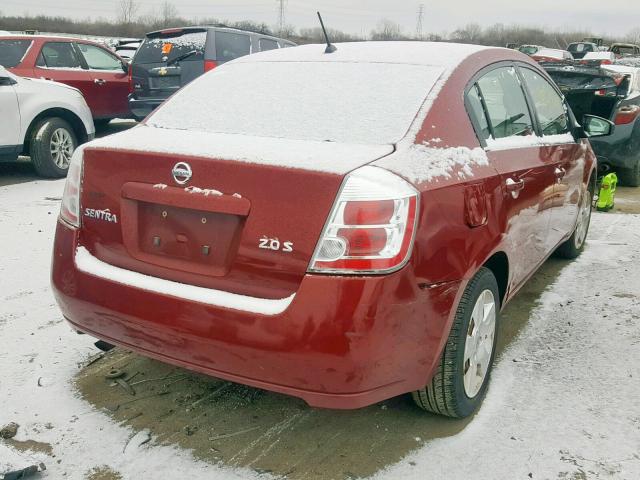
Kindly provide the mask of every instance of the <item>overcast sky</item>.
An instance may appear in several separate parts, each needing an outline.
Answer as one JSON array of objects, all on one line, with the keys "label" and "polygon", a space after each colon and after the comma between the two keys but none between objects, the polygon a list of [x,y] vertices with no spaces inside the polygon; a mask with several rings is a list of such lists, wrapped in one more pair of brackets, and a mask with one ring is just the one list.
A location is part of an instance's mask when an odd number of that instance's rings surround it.
[{"label": "overcast sky", "polygon": [[[485,25],[501,22],[507,24],[516,23],[531,26],[545,26],[550,28],[589,29],[596,33],[626,34],[632,29],[640,27],[640,2],[636,0],[536,0],[508,2],[493,0],[347,0],[286,0],[286,22],[300,28],[316,26],[315,11],[320,9],[328,26],[353,33],[369,33],[383,17],[400,24],[407,33],[415,32],[418,8],[421,2],[425,4],[424,31],[440,33],[453,30],[472,21]],[[209,17],[230,20],[250,19],[275,25],[278,17],[278,0],[172,0],[180,14],[186,18]],[[119,0],[0,0],[0,12],[5,15],[37,14],[60,15],[78,18],[95,17],[115,18]],[[140,15],[149,13],[160,4],[161,0],[137,0]]]}]

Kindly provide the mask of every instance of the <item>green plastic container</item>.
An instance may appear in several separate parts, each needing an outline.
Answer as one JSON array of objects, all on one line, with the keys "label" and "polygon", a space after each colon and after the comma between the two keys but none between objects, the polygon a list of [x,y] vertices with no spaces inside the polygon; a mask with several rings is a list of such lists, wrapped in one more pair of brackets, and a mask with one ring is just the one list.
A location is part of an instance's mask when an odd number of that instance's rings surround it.
[{"label": "green plastic container", "polygon": [[617,187],[617,183],[618,179],[616,173],[611,173],[602,178],[598,201],[596,206],[598,211],[610,211],[614,206],[615,198],[615,194]]}]

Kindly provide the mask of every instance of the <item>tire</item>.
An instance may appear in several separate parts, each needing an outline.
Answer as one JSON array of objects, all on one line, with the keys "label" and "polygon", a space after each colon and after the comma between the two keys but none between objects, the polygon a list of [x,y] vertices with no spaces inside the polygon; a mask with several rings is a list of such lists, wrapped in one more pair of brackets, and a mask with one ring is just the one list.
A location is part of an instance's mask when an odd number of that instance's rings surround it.
[{"label": "tire", "polygon": [[58,117],[44,118],[38,122],[33,130],[30,142],[30,154],[36,173],[42,177],[57,178],[63,177],[67,174],[72,153],[78,145],[76,134],[68,122]]},{"label": "tire", "polygon": [[582,252],[586,243],[586,238],[588,233],[593,206],[593,190],[594,188],[590,180],[590,186],[587,191],[587,195],[583,196],[579,209],[578,218],[574,231],[569,239],[559,246],[555,252],[557,256],[567,259],[576,259]]},{"label": "tire", "polygon": [[633,168],[620,170],[618,173],[619,181],[622,185],[630,187],[636,187],[640,186],[640,160],[638,160]]},{"label": "tire", "polygon": [[[426,411],[455,418],[463,418],[473,414],[480,405],[486,393],[496,349],[497,329],[499,321],[500,301],[497,280],[491,271],[483,266],[467,285],[457,308],[452,328],[434,377],[423,389],[413,392],[412,396],[417,405]],[[468,334],[474,333],[485,340],[476,352],[483,352],[482,363],[486,364],[482,377],[472,374],[471,364],[465,359],[468,340],[475,338]],[[477,304],[484,304],[488,298],[493,302],[493,329],[486,329],[487,324],[471,321]],[[467,385],[465,372],[469,375],[472,385]],[[469,343],[469,350],[474,351],[473,344]],[[482,315],[483,318],[488,318],[492,315]],[[490,308],[485,307],[485,311],[491,312]],[[485,326],[478,330],[479,324]],[[490,354],[486,351],[491,346]]]}]

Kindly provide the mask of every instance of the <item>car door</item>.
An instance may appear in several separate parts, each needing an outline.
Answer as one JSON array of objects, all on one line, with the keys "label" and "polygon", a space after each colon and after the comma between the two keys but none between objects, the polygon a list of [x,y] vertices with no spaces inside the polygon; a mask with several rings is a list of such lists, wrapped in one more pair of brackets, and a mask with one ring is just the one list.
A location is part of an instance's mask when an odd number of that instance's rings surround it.
[{"label": "car door", "polygon": [[55,81],[69,85],[78,89],[82,92],[90,108],[93,112],[92,100],[90,96],[92,83],[92,79],[89,72],[83,68],[81,60],[71,41],[58,40],[45,42],[42,46],[36,61],[34,72],[36,78],[41,78]]},{"label": "car door", "polygon": [[11,121],[5,121],[0,129],[0,159],[4,156],[14,159],[16,146],[22,143],[20,139],[20,128],[21,123],[20,118],[20,113],[17,95],[13,85],[13,80],[9,77],[2,76],[2,69],[0,69],[0,118],[5,119],[11,119]]},{"label": "car door", "polygon": [[542,149],[544,156],[549,159],[555,178],[555,183],[545,196],[544,200],[551,212],[547,249],[551,251],[573,231],[579,210],[579,202],[582,196],[583,175],[586,162],[586,149],[573,137],[573,125],[566,102],[557,89],[539,72],[528,66],[521,66],[519,69],[526,86],[530,101],[536,116],[539,129],[544,145]]},{"label": "car door", "polygon": [[92,78],[91,95],[93,104],[92,111],[94,118],[114,118],[120,116],[128,116],[128,100],[129,86],[128,77],[121,59],[106,49],[98,46],[77,41],[76,46]]},{"label": "car door", "polygon": [[534,120],[515,66],[508,64],[502,64],[481,73],[473,85],[468,89],[466,101],[469,110],[476,119],[476,130],[491,162],[500,175],[503,191],[501,214],[504,245],[510,260],[510,288],[517,288],[531,275],[547,255],[546,245],[550,215],[550,211],[544,203],[546,193],[554,184],[553,169],[551,163],[542,150],[535,132]]}]

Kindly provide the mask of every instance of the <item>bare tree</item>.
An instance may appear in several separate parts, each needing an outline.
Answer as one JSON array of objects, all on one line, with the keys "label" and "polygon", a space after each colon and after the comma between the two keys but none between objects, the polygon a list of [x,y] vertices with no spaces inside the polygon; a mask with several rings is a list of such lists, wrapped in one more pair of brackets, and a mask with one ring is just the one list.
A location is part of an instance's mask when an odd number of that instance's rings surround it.
[{"label": "bare tree", "polygon": [[388,40],[398,40],[403,38],[402,33],[401,26],[387,19],[383,19],[377,25],[376,29],[371,32],[371,40],[379,40],[383,41]]},{"label": "bare tree", "polygon": [[133,22],[137,13],[139,9],[139,5],[137,4],[136,0],[120,0],[118,6],[118,16],[117,14],[118,22],[120,23],[129,25]]},{"label": "bare tree", "polygon": [[454,39],[459,42],[466,43],[478,43],[479,40],[483,33],[482,27],[475,23],[470,23],[464,27],[456,30],[452,34]]},{"label": "bare tree", "polygon": [[179,16],[178,11],[174,4],[168,1],[164,1],[160,8],[160,21],[163,28],[170,26],[175,20]]}]

